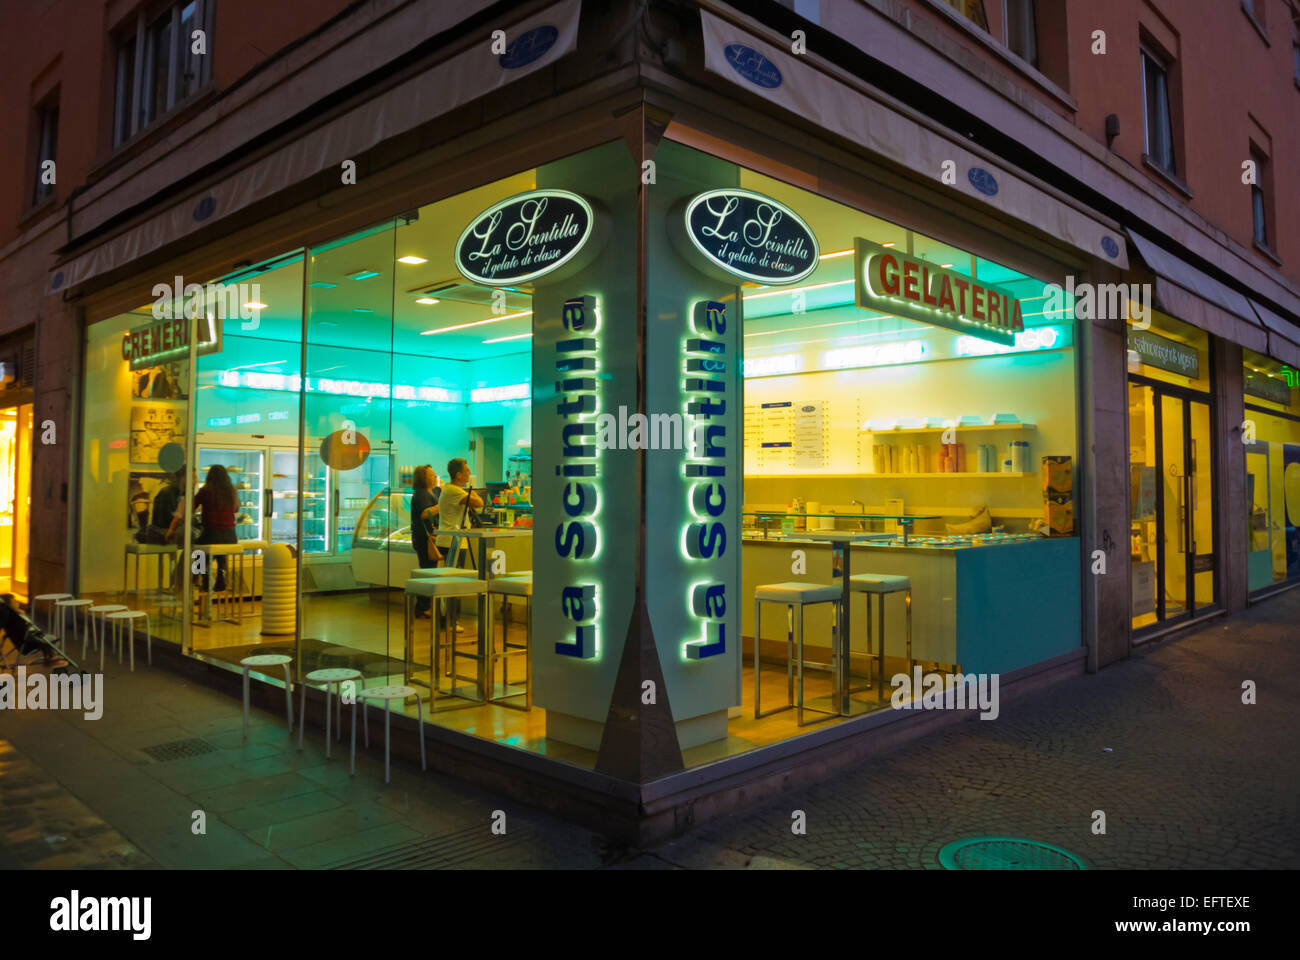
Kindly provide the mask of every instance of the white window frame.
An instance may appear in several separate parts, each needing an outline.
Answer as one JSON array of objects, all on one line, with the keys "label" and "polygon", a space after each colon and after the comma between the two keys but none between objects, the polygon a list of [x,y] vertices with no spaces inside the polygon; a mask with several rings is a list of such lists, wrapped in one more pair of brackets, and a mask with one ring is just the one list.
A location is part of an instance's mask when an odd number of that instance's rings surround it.
[{"label": "white window frame", "polygon": [[[121,57],[125,44],[119,43],[114,115],[114,143],[115,149],[135,138],[137,134],[155,125],[168,116],[178,104],[179,72],[186,59],[190,38],[180,36],[181,11],[191,0],[172,0],[163,6],[140,5],[135,16],[135,47],[131,65],[133,83],[130,105],[122,103],[125,67]],[[154,100],[152,50],[148,45],[148,27],[169,12],[171,39],[168,50],[168,70],[164,106],[157,115],[145,118],[145,111]],[[205,87],[211,76],[212,34],[215,0],[193,0],[196,5],[195,29],[202,29],[207,37],[206,52],[199,62],[200,68],[193,89],[186,99]],[[129,129],[124,130],[122,112],[129,109]]]},{"label": "white window frame", "polygon": [[[1168,64],[1149,47],[1144,43],[1140,48],[1144,143],[1144,152],[1151,160],[1153,164],[1166,173],[1174,176],[1178,175],[1177,154],[1175,150],[1172,96],[1170,82],[1170,70]],[[1171,163],[1168,167],[1164,166],[1160,157],[1152,151],[1150,118],[1149,114],[1147,65],[1149,60],[1160,68],[1164,76],[1164,88],[1165,110],[1168,122],[1168,149]]]}]

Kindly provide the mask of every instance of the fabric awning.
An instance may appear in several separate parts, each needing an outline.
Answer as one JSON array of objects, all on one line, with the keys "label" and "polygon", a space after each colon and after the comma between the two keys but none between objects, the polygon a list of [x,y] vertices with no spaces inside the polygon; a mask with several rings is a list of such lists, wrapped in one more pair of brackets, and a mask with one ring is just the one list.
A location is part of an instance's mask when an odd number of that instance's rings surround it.
[{"label": "fabric awning", "polygon": [[1268,338],[1267,333],[1246,296],[1234,290],[1132,230],[1127,230],[1128,235],[1143,261],[1156,277],[1155,296],[1157,306],[1164,312],[1217,336],[1257,351],[1266,351]]},{"label": "fabric awning", "polygon": [[143,222],[51,270],[47,293],[58,293],[127,264],[328,169],[341,172],[342,161],[358,158],[375,145],[418,127],[469,102],[545,68],[576,48],[581,0],[563,1],[507,27],[508,53],[492,57],[483,53],[497,24],[483,26],[483,44],[475,44],[464,51],[305,134],[214,185],[186,196]]},{"label": "fabric awning", "polygon": [[1268,342],[1267,354],[1300,370],[1300,326],[1290,322],[1271,309],[1251,298],[1250,304],[1267,330]]},{"label": "fabric awning", "polygon": [[[885,158],[932,179],[942,190],[956,192],[971,201],[1001,211],[1094,258],[1123,269],[1128,267],[1125,239],[1118,228],[1067,203],[988,158],[969,150],[959,138],[945,135],[864,92],[853,78],[828,65],[823,70],[808,63],[811,53],[797,57],[708,12],[701,10],[706,69],[748,92],[864,146]],[[955,172],[955,183],[944,183],[944,170]]]}]

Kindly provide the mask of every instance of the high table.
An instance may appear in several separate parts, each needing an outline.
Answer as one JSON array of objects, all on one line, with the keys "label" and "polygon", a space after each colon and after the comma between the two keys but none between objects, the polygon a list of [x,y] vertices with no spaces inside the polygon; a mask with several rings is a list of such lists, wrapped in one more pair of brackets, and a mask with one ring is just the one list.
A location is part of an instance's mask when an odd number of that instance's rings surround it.
[{"label": "high table", "polygon": [[[851,616],[851,592],[850,545],[855,542],[877,540],[882,534],[864,531],[824,530],[820,531],[800,531],[798,535],[800,539],[830,542],[832,550],[832,576],[839,578],[842,592],[840,620],[833,641],[833,683],[838,704],[837,711],[841,716],[850,716],[848,671],[850,662]],[[912,515],[907,517],[897,516],[863,515],[860,519],[881,519],[898,521],[903,528],[905,541],[912,522],[919,519],[937,519],[937,517]],[[756,657],[761,638],[755,637]],[[883,650],[884,636],[879,638]]]},{"label": "high table", "polygon": [[[492,579],[488,555],[489,547],[498,540],[532,536],[532,528],[508,527],[484,527],[459,530],[450,533],[452,539],[447,555],[455,561],[460,548],[459,540],[477,541],[476,559],[478,579],[488,581]],[[487,647],[492,641],[492,605],[489,599],[484,601],[485,615],[478,620],[478,682],[480,698],[486,700],[493,678],[486,676]]]}]

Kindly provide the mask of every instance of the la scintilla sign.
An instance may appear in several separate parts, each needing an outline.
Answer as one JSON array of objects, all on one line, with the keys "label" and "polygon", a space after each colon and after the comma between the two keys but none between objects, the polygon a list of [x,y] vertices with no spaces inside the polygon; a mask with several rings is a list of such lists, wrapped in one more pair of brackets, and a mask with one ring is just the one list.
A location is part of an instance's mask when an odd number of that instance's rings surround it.
[{"label": "la scintilla sign", "polygon": [[765,285],[781,285],[795,283],[809,276],[818,266],[819,250],[813,230],[795,211],[771,197],[739,188],[723,188],[704,192],[676,205],[669,219],[670,239],[679,255],[698,266],[708,275],[725,280],[739,279]]},{"label": "la scintilla sign", "polygon": [[589,201],[576,193],[557,189],[533,190],[498,202],[474,218],[462,232],[456,244],[454,259],[459,272],[473,283],[494,286],[525,283],[548,275],[548,280],[558,280],[576,273],[599,252],[599,243],[592,240],[597,228],[597,212]]},{"label": "la scintilla sign", "polygon": [[1024,330],[1020,300],[998,288],[932,264],[908,254],[861,238],[855,238],[855,289],[857,306],[886,314],[954,330],[964,334],[1014,347],[1016,333]]}]

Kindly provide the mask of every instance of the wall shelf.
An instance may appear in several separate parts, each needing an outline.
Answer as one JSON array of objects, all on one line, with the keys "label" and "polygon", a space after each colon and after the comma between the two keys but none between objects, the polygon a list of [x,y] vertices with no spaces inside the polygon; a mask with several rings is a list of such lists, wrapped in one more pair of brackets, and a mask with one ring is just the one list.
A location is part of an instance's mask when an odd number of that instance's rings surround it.
[{"label": "wall shelf", "polygon": [[956,432],[1018,431],[1036,430],[1036,425],[1031,423],[1015,423],[1009,424],[959,425],[944,427],[900,428],[885,430],[874,430],[863,427],[860,432],[867,434],[889,435],[943,433],[950,429]]}]

